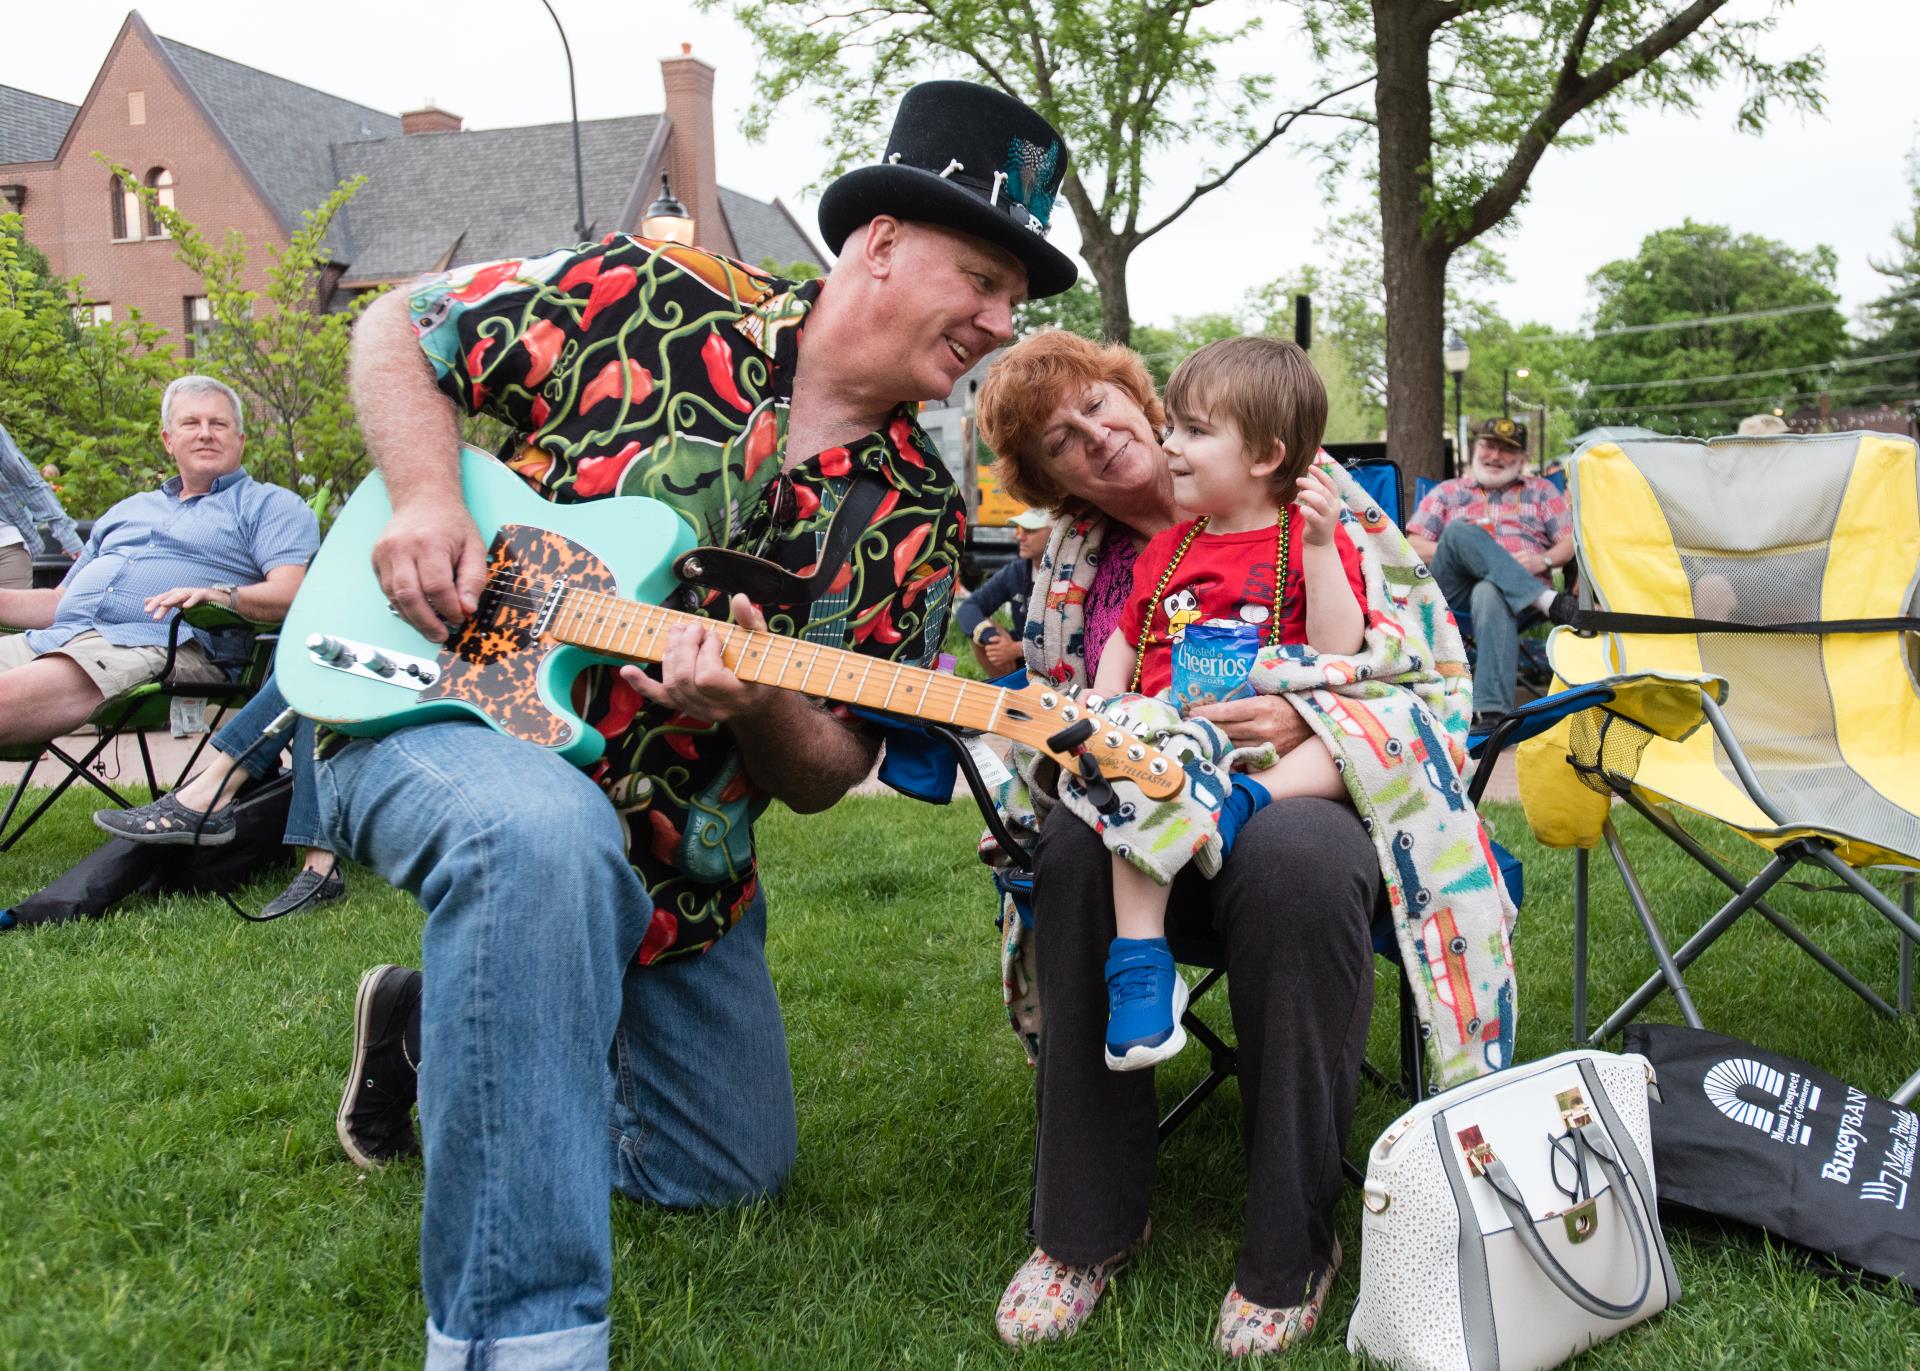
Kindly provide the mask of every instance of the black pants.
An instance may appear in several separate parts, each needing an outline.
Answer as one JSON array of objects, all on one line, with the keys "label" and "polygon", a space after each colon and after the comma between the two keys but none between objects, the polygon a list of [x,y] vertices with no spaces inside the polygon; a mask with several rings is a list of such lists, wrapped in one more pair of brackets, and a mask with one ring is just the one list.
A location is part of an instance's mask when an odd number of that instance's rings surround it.
[{"label": "black pants", "polygon": [[[1287,798],[1273,803],[1246,824],[1223,871],[1210,882],[1189,871],[1177,879],[1170,908],[1169,928],[1213,929],[1225,940],[1248,1176],[1245,1229],[1235,1277],[1243,1296],[1272,1307],[1293,1306],[1331,1257],[1334,1209],[1343,1185],[1341,1165],[1372,1002],[1370,921],[1383,890],[1376,855],[1356,813],[1345,805],[1319,798]],[[1039,1112],[1034,1203],[1035,1241],[1053,1258],[1079,1266],[1103,1261],[1133,1243],[1146,1224],[1157,1149],[1157,1108],[1152,1071],[1111,1072],[1102,1059],[1108,1005],[1102,969],[1115,928],[1108,852],[1085,822],[1061,808],[1048,819],[1037,850],[1034,929],[1044,1017],[1037,1074]]]}]

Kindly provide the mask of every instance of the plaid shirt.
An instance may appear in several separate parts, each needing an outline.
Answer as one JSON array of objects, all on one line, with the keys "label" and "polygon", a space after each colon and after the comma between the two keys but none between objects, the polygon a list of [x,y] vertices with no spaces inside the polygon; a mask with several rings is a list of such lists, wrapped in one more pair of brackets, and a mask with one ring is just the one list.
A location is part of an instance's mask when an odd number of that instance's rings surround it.
[{"label": "plaid shirt", "polygon": [[[1446,525],[1462,518],[1486,528],[1498,543],[1517,558],[1525,552],[1543,553],[1573,532],[1570,509],[1564,494],[1547,478],[1532,474],[1501,488],[1488,491],[1468,476],[1444,481],[1427,494],[1407,522],[1404,532],[1436,542]],[[1551,584],[1548,574],[1536,574],[1543,584]]]}]

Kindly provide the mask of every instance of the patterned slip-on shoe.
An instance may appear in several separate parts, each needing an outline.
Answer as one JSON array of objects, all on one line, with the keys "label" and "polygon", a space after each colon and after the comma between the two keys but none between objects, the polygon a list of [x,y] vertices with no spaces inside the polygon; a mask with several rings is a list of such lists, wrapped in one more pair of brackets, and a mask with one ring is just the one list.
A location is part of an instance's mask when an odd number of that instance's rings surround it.
[{"label": "patterned slip-on shoe", "polygon": [[1315,1282],[1306,1302],[1289,1308],[1270,1308],[1246,1299],[1235,1284],[1223,1301],[1216,1345],[1230,1358],[1258,1357],[1283,1351],[1312,1334],[1317,1325],[1335,1274],[1342,1261],[1342,1250],[1336,1238],[1329,1266]]},{"label": "patterned slip-on shoe", "polygon": [[343,874],[337,864],[333,870],[323,875],[306,867],[297,873],[286,889],[263,909],[261,918],[277,918],[301,909],[308,909],[343,899],[346,893]]},{"label": "patterned slip-on shoe", "polygon": [[170,792],[147,804],[127,809],[102,809],[92,815],[96,826],[114,836],[138,843],[157,844],[215,846],[230,843],[237,833],[237,820],[231,805],[205,813],[187,808]]},{"label": "patterned slip-on shoe", "polygon": [[1150,1224],[1137,1242],[1113,1258],[1088,1266],[1076,1267],[1057,1261],[1037,1247],[1014,1275],[1002,1297],[995,1316],[996,1332],[1005,1343],[1017,1347],[1030,1342],[1063,1340],[1072,1336],[1094,1307],[1114,1275],[1145,1242],[1151,1230]]}]

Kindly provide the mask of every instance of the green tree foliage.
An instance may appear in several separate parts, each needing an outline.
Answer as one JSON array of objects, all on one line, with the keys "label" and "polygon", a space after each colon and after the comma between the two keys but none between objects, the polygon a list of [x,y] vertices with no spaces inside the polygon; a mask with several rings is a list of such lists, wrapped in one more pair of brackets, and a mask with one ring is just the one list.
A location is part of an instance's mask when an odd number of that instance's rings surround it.
[{"label": "green tree foliage", "polygon": [[1331,110],[1356,122],[1329,150],[1337,168],[1357,154],[1379,188],[1386,294],[1389,442],[1409,475],[1439,475],[1447,268],[1457,252],[1502,225],[1523,199],[1534,170],[1553,144],[1572,146],[1620,131],[1634,107],[1692,111],[1703,93],[1731,80],[1746,88],[1737,123],[1745,131],[1760,131],[1775,103],[1817,111],[1822,63],[1817,52],[1774,62],[1759,52],[1780,7],[1755,0],[1495,0],[1315,0],[1300,9],[1325,70],[1322,86],[1328,100],[1359,77],[1373,79],[1373,106],[1342,105]]},{"label": "green tree foliage", "polygon": [[762,259],[759,265],[760,269],[785,280],[796,282],[811,281],[824,275],[824,269],[817,263],[810,260],[798,260],[790,262],[782,262],[770,256]]},{"label": "green tree foliage", "polygon": [[[1913,196],[1908,219],[1894,227],[1896,253],[1885,261],[1871,260],[1871,266],[1890,283],[1888,292],[1871,302],[1865,309],[1867,331],[1858,344],[1854,367],[1847,368],[1840,389],[1856,390],[1848,402],[1920,403],[1920,146],[1908,155],[1908,174]],[[1869,362],[1866,358],[1886,359]]]},{"label": "green tree foliage", "polygon": [[172,237],[178,259],[200,277],[213,319],[213,330],[199,343],[192,365],[233,385],[247,401],[247,468],[256,479],[285,486],[310,497],[321,491],[323,505],[343,497],[371,468],[350,400],[347,371],[351,324],[375,293],[358,294],[341,309],[329,297],[327,229],[366,180],[360,176],[339,185],[319,207],[306,212],[284,248],[268,242],[265,292],[247,286],[254,249],[238,231],[230,229],[222,246],[211,245],[192,222],[158,200],[155,192],[122,166],[112,170]]},{"label": "green tree foliage", "polygon": [[[984,82],[1026,101],[1060,130],[1073,154],[1062,192],[1081,231],[1082,252],[1100,292],[1104,335],[1127,342],[1131,328],[1126,275],[1131,253],[1229,180],[1298,120],[1344,92],[1335,90],[1299,110],[1270,113],[1270,77],[1222,75],[1216,59],[1229,45],[1248,41],[1261,25],[1257,17],[1231,27],[1209,28],[1200,21],[1213,0],[1024,0],[1015,6],[990,0],[871,0],[851,7],[828,0],[700,0],[706,9],[726,3],[762,51],[761,95],[746,124],[749,134],[763,133],[781,101],[805,88],[833,118],[833,170],[874,157],[900,93],[916,81],[946,74]],[[1167,187],[1149,212],[1148,159],[1176,147],[1191,152],[1195,168],[1191,185]]]},{"label": "green tree foliage", "polygon": [[[1789,408],[1828,386],[1827,367],[1844,356],[1848,345],[1834,282],[1836,255],[1824,245],[1803,253],[1765,237],[1689,221],[1647,236],[1634,257],[1608,263],[1589,278],[1598,300],[1594,314],[1595,339],[1586,346],[1586,386],[1575,420],[1582,424],[1642,423],[1662,431],[1695,434],[1728,433],[1748,414],[1777,407]],[[1656,329],[1647,327],[1675,321],[1795,306],[1815,306],[1807,312],[1742,321]]]},{"label": "green tree foliage", "polygon": [[75,518],[95,517],[123,496],[155,486],[172,472],[159,440],[159,402],[163,385],[178,366],[159,329],[134,312],[127,320],[77,326],[74,313],[84,298],[77,282],[51,277],[44,257],[25,242],[18,214],[0,214],[0,420],[33,463],[57,465],[62,503]]},{"label": "green tree foliage", "polygon": [[1102,337],[1102,305],[1098,288],[1082,278],[1065,292],[1049,298],[1029,301],[1016,309],[1014,318],[1015,338],[1022,338],[1049,328],[1061,328],[1096,342]]}]

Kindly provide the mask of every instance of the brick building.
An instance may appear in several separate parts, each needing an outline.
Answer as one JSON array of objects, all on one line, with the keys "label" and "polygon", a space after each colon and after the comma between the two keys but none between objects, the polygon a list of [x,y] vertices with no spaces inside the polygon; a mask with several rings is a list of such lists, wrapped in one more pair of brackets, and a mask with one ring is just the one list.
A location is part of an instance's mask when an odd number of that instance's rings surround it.
[{"label": "brick building", "polygon": [[[287,243],[290,230],[343,179],[360,173],[370,178],[330,231],[329,304],[352,292],[471,262],[535,251],[574,240],[576,206],[571,131],[568,123],[465,132],[458,116],[432,107],[391,115],[155,35],[135,11],[129,14],[80,106],[0,85],[0,208],[21,213],[26,234],[60,276],[83,276],[88,300],[103,317],[125,318],[130,309],[188,339],[205,314],[198,279],[174,259],[172,246],[94,154],[132,169],[215,242],[237,228],[255,245]],[[636,229],[665,172],[693,215],[699,244],[752,263],[808,261],[824,265],[824,255],[781,202],[765,203],[716,184],[711,68],[685,48],[661,62],[667,107],[658,113],[580,123],[587,224],[591,235]],[[263,254],[255,254],[253,287],[265,288]]]}]

